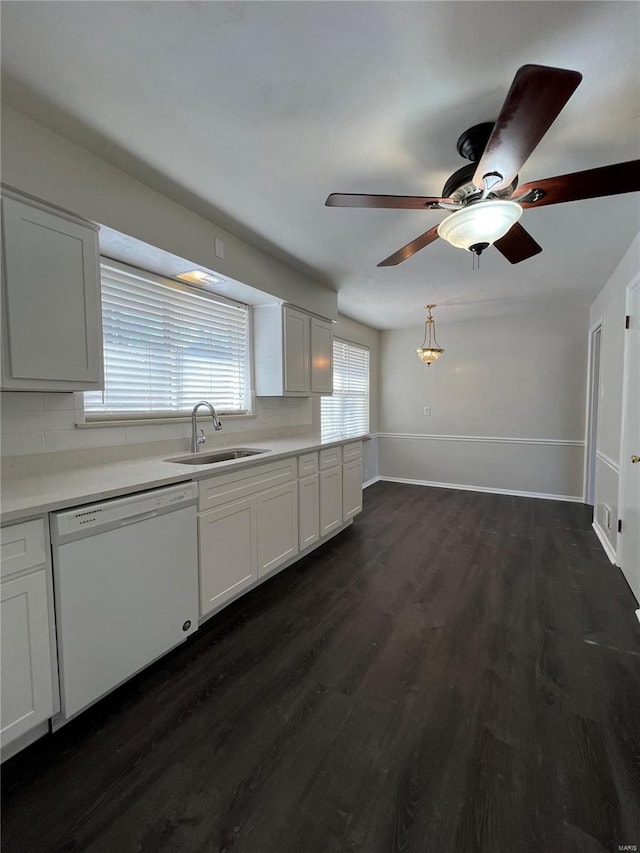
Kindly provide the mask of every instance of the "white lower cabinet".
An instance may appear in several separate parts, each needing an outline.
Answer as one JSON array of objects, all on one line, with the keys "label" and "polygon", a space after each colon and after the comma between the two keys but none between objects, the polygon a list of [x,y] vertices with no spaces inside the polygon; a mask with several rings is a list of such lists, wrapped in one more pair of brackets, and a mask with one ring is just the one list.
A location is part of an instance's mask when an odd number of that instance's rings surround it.
[{"label": "white lower cabinet", "polygon": [[301,551],[318,541],[320,534],[319,489],[319,478],[318,473],[298,481],[299,509],[299,547]]},{"label": "white lower cabinet", "polygon": [[2,529],[2,580],[0,584],[1,658],[1,745],[5,746],[53,716],[59,706],[56,696],[57,680],[53,667],[54,652],[51,577],[51,570],[45,555],[45,525],[43,520],[37,520]]},{"label": "white lower cabinet", "polygon": [[342,483],[342,465],[320,471],[319,476],[320,526],[320,536],[326,535],[341,525],[343,512]]},{"label": "white lower cabinet", "polygon": [[294,481],[257,495],[258,578],[264,576],[298,553],[298,496],[297,483]]},{"label": "white lower cabinet", "polygon": [[200,614],[205,615],[255,582],[258,576],[257,541],[257,502],[255,496],[228,503],[200,515],[198,520],[199,554]]},{"label": "white lower cabinet", "polygon": [[363,506],[362,475],[362,459],[356,459],[344,464],[342,469],[343,475],[343,499],[342,516],[344,522],[352,518],[361,511]]}]

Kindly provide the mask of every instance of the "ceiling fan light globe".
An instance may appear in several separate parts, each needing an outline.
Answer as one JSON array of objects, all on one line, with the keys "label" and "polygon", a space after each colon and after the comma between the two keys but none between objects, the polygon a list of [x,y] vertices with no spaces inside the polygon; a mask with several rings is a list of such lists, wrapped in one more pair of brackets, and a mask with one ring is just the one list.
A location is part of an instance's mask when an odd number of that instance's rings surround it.
[{"label": "ceiling fan light globe", "polygon": [[461,210],[454,212],[438,225],[438,235],[455,247],[468,250],[473,246],[480,243],[492,244],[506,234],[522,215],[523,210],[521,206],[515,202],[504,200],[490,200],[469,205]]}]

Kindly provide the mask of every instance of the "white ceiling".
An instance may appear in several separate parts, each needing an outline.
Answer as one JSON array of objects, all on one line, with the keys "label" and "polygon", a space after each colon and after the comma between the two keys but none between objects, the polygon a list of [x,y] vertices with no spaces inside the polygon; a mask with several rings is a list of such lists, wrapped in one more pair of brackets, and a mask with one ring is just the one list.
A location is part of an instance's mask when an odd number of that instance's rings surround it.
[{"label": "white ceiling", "polygon": [[425,301],[438,302],[441,320],[520,311],[558,300],[589,301],[602,286],[640,228],[640,193],[525,211],[522,222],[545,251],[514,267],[493,249],[483,254],[480,272],[472,271],[472,256],[440,240],[397,267],[378,269],[375,264],[445,217],[444,211],[329,209],[323,203],[330,192],[439,195],[448,175],[465,164],[454,147],[459,134],[473,124],[495,119],[518,66],[530,62],[580,70],[584,81],[519,175],[522,182],[638,158],[640,144],[640,5],[634,2],[204,2],[2,2],[3,99],[184,204],[337,288],[341,312],[381,329],[420,324]]}]

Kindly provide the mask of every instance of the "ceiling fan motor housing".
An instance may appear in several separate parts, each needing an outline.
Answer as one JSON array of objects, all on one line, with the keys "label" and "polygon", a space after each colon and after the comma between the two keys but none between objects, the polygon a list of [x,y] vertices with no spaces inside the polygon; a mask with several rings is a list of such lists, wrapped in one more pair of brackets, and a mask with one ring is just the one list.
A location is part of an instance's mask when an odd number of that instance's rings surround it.
[{"label": "ceiling fan motor housing", "polygon": [[[472,162],[453,173],[447,181],[442,192],[443,198],[450,198],[457,202],[465,204],[482,198],[482,189],[475,186],[472,180],[476,170],[476,164],[481,158],[494,127],[494,122],[486,122],[474,126],[463,132],[458,139],[457,144],[458,154]],[[517,186],[517,175],[509,186],[497,192],[490,193],[488,198],[509,198]]]}]

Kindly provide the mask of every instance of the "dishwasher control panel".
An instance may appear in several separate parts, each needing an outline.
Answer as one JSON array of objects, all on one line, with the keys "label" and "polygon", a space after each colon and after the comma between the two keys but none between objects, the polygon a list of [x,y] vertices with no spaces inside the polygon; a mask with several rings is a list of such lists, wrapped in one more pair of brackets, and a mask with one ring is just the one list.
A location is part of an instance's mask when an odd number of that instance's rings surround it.
[{"label": "dishwasher control panel", "polygon": [[51,514],[51,532],[54,543],[60,543],[68,537],[91,533],[103,529],[134,523],[139,520],[195,503],[198,496],[198,486],[194,481],[134,494]]}]

